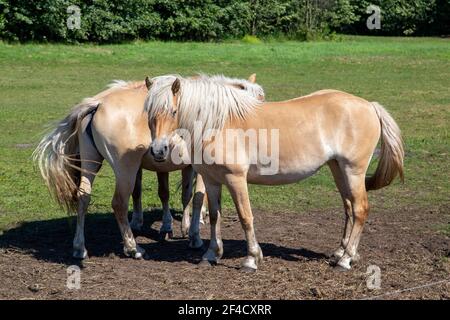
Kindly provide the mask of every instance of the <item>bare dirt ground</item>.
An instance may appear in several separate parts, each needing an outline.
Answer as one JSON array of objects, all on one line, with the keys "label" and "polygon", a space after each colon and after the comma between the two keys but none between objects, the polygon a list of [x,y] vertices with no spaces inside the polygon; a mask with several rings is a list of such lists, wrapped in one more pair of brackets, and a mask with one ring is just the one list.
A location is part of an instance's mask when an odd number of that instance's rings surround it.
[{"label": "bare dirt ground", "polygon": [[[365,298],[392,299],[450,299],[450,238],[439,231],[437,226],[450,223],[449,206],[442,206],[437,210],[420,210],[414,207],[382,212],[374,209],[365,228],[359,251],[363,259],[349,272],[339,272],[331,267],[327,256],[339,245],[344,217],[340,209],[307,213],[255,212],[256,233],[265,256],[264,262],[256,273],[248,274],[237,270],[246,249],[243,234],[235,213],[230,210],[226,211],[222,223],[225,254],[219,265],[207,268],[197,266],[203,252],[187,249],[187,240],[176,238],[164,243],[157,242],[161,213],[156,211],[146,213],[146,228],[137,235],[137,240],[148,254],[145,260],[135,260],[124,257],[119,233],[113,216],[91,214],[87,220],[86,242],[90,257],[82,263],[71,258],[71,246],[74,224],[65,219],[27,223],[5,232],[0,237],[0,299],[247,299],[361,299]],[[81,290],[66,289],[67,267],[74,264],[81,266]],[[367,267],[375,264],[381,268],[381,289],[369,290],[366,285]],[[209,237],[209,225],[202,228],[203,240]],[[175,221],[175,234],[179,234],[179,221]]]}]

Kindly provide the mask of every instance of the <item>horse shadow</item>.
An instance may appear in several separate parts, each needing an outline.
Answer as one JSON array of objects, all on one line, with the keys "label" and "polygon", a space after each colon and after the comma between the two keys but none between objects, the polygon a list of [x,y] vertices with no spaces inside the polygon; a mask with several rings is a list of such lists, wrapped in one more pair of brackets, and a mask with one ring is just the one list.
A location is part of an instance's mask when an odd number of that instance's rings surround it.
[{"label": "horse shadow", "polygon": [[[80,260],[72,257],[72,243],[76,225],[76,217],[71,216],[63,218],[29,222],[25,222],[15,227],[5,231],[0,236],[0,249],[7,250],[13,250],[32,255],[35,259],[59,264],[84,266]],[[140,246],[146,250],[145,260],[170,262],[174,263],[183,261],[195,264],[201,261],[202,254],[206,251],[208,241],[204,239],[204,246],[199,249],[191,249],[188,245],[188,240],[180,237],[175,237],[166,241],[161,241],[159,232],[153,225],[157,222],[162,220],[162,210],[153,210],[144,212],[144,226],[141,231],[134,232],[134,236],[146,238],[144,243],[138,241]],[[109,213],[91,213],[86,215],[85,230],[85,239],[88,252],[90,257],[108,257],[112,255],[124,258],[121,235],[113,214]],[[259,243],[265,256],[270,256],[289,261],[316,260],[328,259],[328,255],[303,248],[290,248],[271,243]],[[224,255],[222,259],[240,258],[246,256],[246,244],[245,240],[223,239],[224,249]],[[181,220],[182,212],[172,209],[174,220]],[[174,230],[174,234],[179,234],[180,230]]]}]

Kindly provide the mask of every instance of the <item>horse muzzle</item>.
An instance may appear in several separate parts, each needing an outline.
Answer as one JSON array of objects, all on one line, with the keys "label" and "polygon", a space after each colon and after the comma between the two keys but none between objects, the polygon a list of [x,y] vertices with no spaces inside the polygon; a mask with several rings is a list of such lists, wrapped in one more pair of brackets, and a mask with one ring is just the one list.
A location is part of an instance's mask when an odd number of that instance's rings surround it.
[{"label": "horse muzzle", "polygon": [[154,141],[152,143],[150,147],[150,152],[152,156],[156,162],[163,162],[167,160],[169,153],[169,147],[168,142],[164,141],[163,141],[159,143]]}]

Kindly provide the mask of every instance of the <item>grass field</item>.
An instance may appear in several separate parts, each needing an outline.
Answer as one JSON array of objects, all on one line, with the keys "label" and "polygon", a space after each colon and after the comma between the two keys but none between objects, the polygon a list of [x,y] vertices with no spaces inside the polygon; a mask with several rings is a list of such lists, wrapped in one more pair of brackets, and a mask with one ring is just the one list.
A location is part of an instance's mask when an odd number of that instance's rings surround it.
[{"label": "grass field", "polygon": [[[439,39],[348,37],[336,42],[272,42],[259,44],[229,43],[167,43],[157,42],[102,46],[90,45],[75,46],[27,44],[23,45],[0,43],[0,232],[23,221],[42,220],[64,217],[65,213],[55,206],[31,161],[31,154],[46,125],[64,117],[72,106],[84,98],[100,91],[113,79],[131,80],[169,73],[188,75],[198,72],[221,73],[232,76],[245,77],[254,72],[258,74],[258,81],[265,89],[268,100],[280,100],[307,94],[313,91],[326,88],[340,89],[383,104],[392,114],[402,129],[406,146],[406,181],[370,194],[371,205],[380,208],[416,208],[448,214],[449,209],[450,93],[450,40]],[[251,186],[251,198],[253,207],[265,210],[292,211],[301,214],[313,209],[339,207],[340,199],[328,170],[324,168],[316,176],[300,183],[276,187]],[[114,181],[112,171],[105,165],[95,183],[90,212],[109,213]],[[160,207],[156,193],[155,174],[147,172],[144,176],[144,191],[143,202],[145,207]],[[180,174],[173,174],[171,178],[172,191],[171,207],[181,208],[179,192],[174,193]],[[230,198],[225,193],[224,206],[231,207]],[[449,225],[435,227],[450,234]]]}]

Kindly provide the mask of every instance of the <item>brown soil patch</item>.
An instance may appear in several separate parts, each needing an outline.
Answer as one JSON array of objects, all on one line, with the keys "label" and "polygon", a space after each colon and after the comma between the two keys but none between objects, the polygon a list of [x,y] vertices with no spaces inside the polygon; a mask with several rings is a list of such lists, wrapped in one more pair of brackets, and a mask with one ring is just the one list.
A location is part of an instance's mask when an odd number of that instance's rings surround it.
[{"label": "brown soil patch", "polygon": [[[381,211],[374,209],[365,228],[359,251],[363,259],[350,271],[345,273],[336,271],[328,262],[328,256],[339,244],[343,222],[343,216],[340,209],[307,213],[278,213],[255,211],[256,233],[265,256],[264,262],[255,274],[242,273],[238,268],[246,249],[241,227],[233,211],[226,212],[222,225],[225,254],[219,265],[209,268],[198,267],[202,252],[187,249],[187,240],[176,238],[164,243],[159,243],[157,231],[160,225],[161,212],[146,213],[146,228],[137,236],[137,240],[147,252],[146,260],[135,260],[124,257],[118,228],[112,215],[90,215],[87,220],[86,242],[90,257],[82,263],[71,258],[71,245],[74,225],[65,219],[27,223],[3,233],[0,237],[0,299],[239,299],[359,299],[379,296],[383,299],[450,299],[450,238],[439,232],[437,225],[450,223],[447,207],[442,210],[431,211],[407,208],[395,211]],[[76,263],[82,267],[80,291],[66,289],[67,267]],[[381,267],[381,289],[369,290],[366,285],[366,271],[369,264]],[[208,239],[209,227],[202,227],[202,239]],[[179,234],[179,221],[175,221],[175,233]],[[420,287],[407,291],[396,291]]]}]

